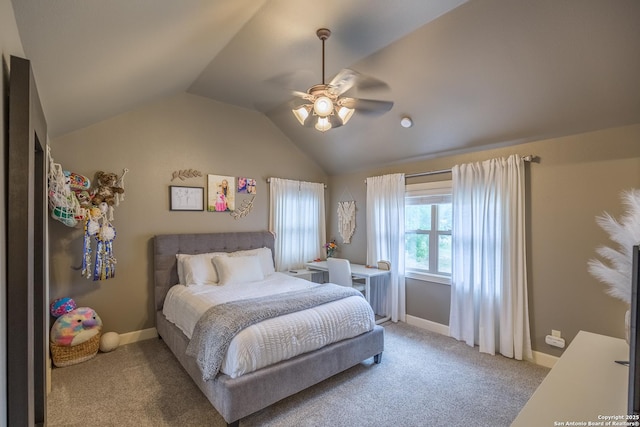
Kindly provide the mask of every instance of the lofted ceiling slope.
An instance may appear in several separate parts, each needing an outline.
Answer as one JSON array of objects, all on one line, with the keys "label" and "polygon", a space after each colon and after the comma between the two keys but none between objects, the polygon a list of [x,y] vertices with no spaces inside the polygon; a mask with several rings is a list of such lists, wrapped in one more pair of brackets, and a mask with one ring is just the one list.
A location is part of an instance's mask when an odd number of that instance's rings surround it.
[{"label": "lofted ceiling slope", "polygon": [[[32,64],[52,138],[56,137],[173,94],[184,91],[264,113],[290,139],[332,175],[413,159],[432,157],[640,122],[640,2],[633,0],[396,0],[326,0],[322,2],[281,0],[11,0],[24,49]],[[385,81],[390,89],[353,95],[395,101],[392,110],[376,117],[356,114],[347,125],[323,133],[301,126],[291,114],[292,90],[304,91],[321,80],[321,45],[314,32],[322,26],[333,31],[326,43],[326,80],[345,67]],[[405,130],[398,123],[403,115],[412,116],[414,126]]]}]

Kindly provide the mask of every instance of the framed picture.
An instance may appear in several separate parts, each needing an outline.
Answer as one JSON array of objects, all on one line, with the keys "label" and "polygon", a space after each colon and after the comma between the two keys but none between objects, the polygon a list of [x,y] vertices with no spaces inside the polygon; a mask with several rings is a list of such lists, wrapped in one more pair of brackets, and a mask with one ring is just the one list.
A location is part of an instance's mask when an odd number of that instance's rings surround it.
[{"label": "framed picture", "polygon": [[251,194],[256,195],[256,180],[252,178],[242,177],[237,177],[237,194]]},{"label": "framed picture", "polygon": [[204,187],[170,186],[170,211],[204,211]]},{"label": "framed picture", "polygon": [[211,212],[227,212],[235,210],[235,197],[236,191],[235,178],[230,176],[212,175],[208,175],[208,185],[207,210]]}]

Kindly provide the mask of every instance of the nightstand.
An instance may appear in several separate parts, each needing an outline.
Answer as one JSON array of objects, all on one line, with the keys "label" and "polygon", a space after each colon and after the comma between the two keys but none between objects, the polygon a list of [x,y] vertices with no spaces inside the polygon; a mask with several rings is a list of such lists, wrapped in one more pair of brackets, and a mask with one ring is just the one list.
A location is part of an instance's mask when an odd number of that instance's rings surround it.
[{"label": "nightstand", "polygon": [[305,268],[300,268],[302,269],[291,270],[283,272],[288,275],[306,280],[311,281],[312,281],[312,271]]}]

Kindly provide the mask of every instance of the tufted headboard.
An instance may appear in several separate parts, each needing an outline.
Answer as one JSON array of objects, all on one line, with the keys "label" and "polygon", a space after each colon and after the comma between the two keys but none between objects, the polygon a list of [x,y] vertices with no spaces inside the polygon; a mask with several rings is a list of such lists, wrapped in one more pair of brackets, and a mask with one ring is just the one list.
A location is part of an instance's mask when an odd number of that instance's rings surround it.
[{"label": "tufted headboard", "polygon": [[154,237],[153,254],[153,263],[155,306],[158,311],[162,309],[164,300],[169,289],[178,282],[176,253],[195,254],[213,252],[230,252],[267,247],[274,253],[275,238],[273,234],[267,231],[258,231],[256,232],[235,232],[188,234],[176,234],[158,235]]}]

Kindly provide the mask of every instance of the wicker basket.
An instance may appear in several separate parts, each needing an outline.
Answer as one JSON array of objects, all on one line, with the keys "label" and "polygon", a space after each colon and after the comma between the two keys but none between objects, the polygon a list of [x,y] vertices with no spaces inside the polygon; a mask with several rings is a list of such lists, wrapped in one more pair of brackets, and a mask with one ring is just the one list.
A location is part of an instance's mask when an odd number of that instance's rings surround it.
[{"label": "wicker basket", "polygon": [[66,346],[58,345],[54,343],[50,343],[50,346],[53,362],[56,367],[63,367],[81,363],[94,357],[97,353],[99,349],[101,334],[99,333],[83,343],[73,346]]}]

